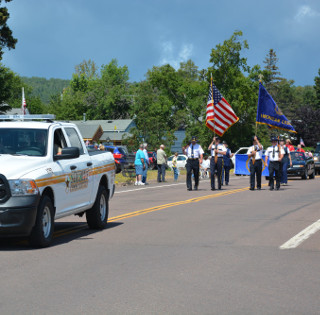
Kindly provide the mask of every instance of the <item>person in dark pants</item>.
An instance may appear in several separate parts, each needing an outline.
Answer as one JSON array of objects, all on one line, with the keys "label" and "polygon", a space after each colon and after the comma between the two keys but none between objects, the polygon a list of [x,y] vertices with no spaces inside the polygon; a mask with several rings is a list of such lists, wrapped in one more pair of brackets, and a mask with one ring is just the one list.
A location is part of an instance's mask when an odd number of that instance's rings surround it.
[{"label": "person in dark pants", "polygon": [[287,185],[288,178],[287,175],[287,169],[289,164],[291,168],[292,166],[292,162],[289,148],[285,145],[284,139],[281,139],[280,142],[281,147],[284,151],[284,153],[283,157],[281,161],[281,165],[280,178],[281,185]]},{"label": "person in dark pants", "polygon": [[[220,143],[220,138],[216,136],[215,138],[214,136],[212,143],[209,145],[208,150],[211,150],[210,172],[211,174],[211,190],[215,190],[215,176],[217,176],[218,182],[218,189],[221,190],[222,173],[223,165],[224,167],[223,157],[226,153],[226,148],[221,144]],[[217,171],[217,175],[215,175],[216,170]]]},{"label": "person in dark pants", "polygon": [[228,145],[226,141],[223,141],[222,143],[226,150],[226,154],[223,157],[224,166],[222,170],[222,174],[221,185],[223,185],[225,180],[225,184],[228,185],[229,183],[229,177],[231,165],[231,158],[233,155],[228,147]]},{"label": "person in dark pants", "polygon": [[157,160],[158,174],[157,181],[160,182],[165,182],[165,174],[166,170],[167,156],[164,150],[165,146],[163,144],[161,145],[159,150],[157,150]]},{"label": "person in dark pants", "polygon": [[262,165],[262,160],[263,146],[260,144],[259,139],[257,136],[252,137],[253,145],[249,148],[247,152],[248,156],[250,159],[250,190],[255,190],[255,179],[257,183],[257,189],[261,191],[261,187]]},{"label": "person in dark pants", "polygon": [[284,150],[278,145],[278,141],[277,138],[273,137],[271,138],[272,146],[268,147],[265,153],[265,164],[266,166],[269,158],[269,188],[270,190],[274,190],[274,176],[276,180],[276,190],[280,190],[280,172],[281,162],[284,152]]},{"label": "person in dark pants", "polygon": [[199,180],[199,174],[200,164],[202,164],[203,158],[203,154],[204,152],[202,148],[197,142],[196,137],[193,136],[190,145],[184,148],[184,152],[187,156],[188,157],[186,167],[187,173],[186,180],[187,190],[191,191],[192,189],[192,171],[194,175],[195,183],[194,190],[198,190]]}]

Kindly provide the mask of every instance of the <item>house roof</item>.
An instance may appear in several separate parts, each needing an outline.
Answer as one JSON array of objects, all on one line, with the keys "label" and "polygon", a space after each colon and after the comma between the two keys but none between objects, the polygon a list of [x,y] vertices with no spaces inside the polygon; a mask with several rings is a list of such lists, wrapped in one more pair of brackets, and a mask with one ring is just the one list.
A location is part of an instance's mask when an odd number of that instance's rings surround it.
[{"label": "house roof", "polygon": [[74,121],[69,121],[76,124],[79,128],[80,130],[80,126],[85,125],[94,125],[98,127],[100,124],[104,131],[112,131],[129,132],[130,129],[135,126],[135,125],[132,119],[125,119],[121,120],[100,120]]},{"label": "house roof", "polygon": [[108,138],[112,140],[122,140],[123,135],[127,135],[130,136],[129,130],[136,125],[130,118],[126,120],[96,120],[78,121],[80,120],[74,121],[69,121],[77,125],[84,139],[92,139],[95,134],[101,127],[103,131],[102,137],[99,139],[103,141]]},{"label": "house roof", "polygon": [[100,125],[93,125],[81,124],[75,123],[80,131],[83,138],[86,139],[92,139],[92,138],[97,131]]},{"label": "house roof", "polygon": [[[8,109],[5,113],[5,115],[20,115],[22,114],[21,107],[19,108],[13,108],[9,110]],[[7,105],[6,103],[5,105]]]}]

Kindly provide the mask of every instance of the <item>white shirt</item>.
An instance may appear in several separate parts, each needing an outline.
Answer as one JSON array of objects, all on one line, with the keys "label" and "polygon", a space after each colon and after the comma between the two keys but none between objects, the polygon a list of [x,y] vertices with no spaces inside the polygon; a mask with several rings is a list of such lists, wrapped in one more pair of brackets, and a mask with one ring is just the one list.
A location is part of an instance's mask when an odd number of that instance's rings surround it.
[{"label": "white shirt", "polygon": [[[190,144],[188,148],[186,150],[186,156],[187,154],[188,158],[192,158],[197,159],[195,158],[200,158],[200,155],[204,153],[204,152],[201,146],[198,144],[192,145],[194,144]],[[192,154],[192,148],[193,150],[193,157]]]},{"label": "white shirt", "polygon": [[211,160],[207,159],[202,161],[204,162],[201,164],[201,166],[203,169],[207,169],[210,168],[210,161]]},{"label": "white shirt", "polygon": [[143,152],[145,156],[146,162],[149,166],[149,159],[148,152],[145,148],[143,151]]},{"label": "white shirt", "polygon": [[[218,153],[218,157],[223,157],[223,155],[218,152],[225,152],[227,151],[225,146],[221,144],[218,144],[217,147]],[[215,147],[217,145],[213,144],[211,150],[211,156],[215,157],[213,156],[215,156],[215,151],[214,153]]]},{"label": "white shirt", "polygon": [[[255,160],[259,160],[262,159],[263,147],[263,145],[261,150],[260,150],[258,145],[254,145],[250,147],[249,148],[247,152],[248,155],[252,153],[252,151],[257,151],[255,156]],[[251,158],[252,160],[252,157]]]},{"label": "white shirt", "polygon": [[[277,144],[276,146],[273,147],[273,146],[268,147],[266,151],[265,150],[265,155],[269,157],[267,158],[271,161],[279,161],[279,152]],[[280,153],[283,154],[285,153],[282,147]]]}]

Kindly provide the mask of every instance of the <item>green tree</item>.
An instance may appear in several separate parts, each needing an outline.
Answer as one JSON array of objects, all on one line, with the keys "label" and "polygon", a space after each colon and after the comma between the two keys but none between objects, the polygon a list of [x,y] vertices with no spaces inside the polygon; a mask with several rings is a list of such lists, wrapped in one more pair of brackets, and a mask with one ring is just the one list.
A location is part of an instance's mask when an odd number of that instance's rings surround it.
[{"label": "green tree", "polygon": [[8,68],[3,65],[0,62],[0,104],[5,103],[9,104],[12,107],[16,107],[18,98],[20,98],[20,107],[21,105],[21,89],[23,85],[21,79],[21,78]]},{"label": "green tree", "polygon": [[96,78],[98,74],[98,69],[96,64],[93,60],[89,59],[90,60],[85,60],[81,63],[80,64],[75,66],[75,70],[76,74],[80,75],[84,75],[85,78],[89,79]]},{"label": "green tree", "polygon": [[[7,22],[10,16],[7,8],[5,7],[0,7],[0,60],[2,60],[3,50],[4,48],[13,49],[14,49],[17,42],[17,38],[16,40],[12,35],[12,30],[8,27]],[[4,2],[11,2],[11,0],[4,0]],[[0,0],[0,6],[2,1],[3,0]]]},{"label": "green tree", "polygon": [[[130,117],[129,110],[132,99],[130,94],[128,81],[129,77],[129,72],[127,66],[120,67],[114,58],[110,63],[101,67],[100,75],[96,73],[96,67],[94,62],[90,60],[88,62],[84,61],[80,65],[76,66],[76,72],[73,76],[69,87],[64,90],[61,99],[58,97],[51,98],[50,107],[54,114],[60,119],[82,119],[84,113],[87,113],[87,119],[122,119]],[[56,107],[54,102],[57,102]]]},{"label": "green tree", "polygon": [[315,82],[314,88],[315,92],[315,106],[318,108],[320,108],[320,68],[318,71],[318,76],[316,76],[314,80]]},{"label": "green tree", "polygon": [[281,81],[284,78],[280,77],[281,74],[277,65],[279,59],[278,58],[275,51],[272,49],[270,49],[264,61],[263,62],[265,65],[264,69],[266,70],[264,73],[264,81],[267,89],[270,89],[274,83]]}]

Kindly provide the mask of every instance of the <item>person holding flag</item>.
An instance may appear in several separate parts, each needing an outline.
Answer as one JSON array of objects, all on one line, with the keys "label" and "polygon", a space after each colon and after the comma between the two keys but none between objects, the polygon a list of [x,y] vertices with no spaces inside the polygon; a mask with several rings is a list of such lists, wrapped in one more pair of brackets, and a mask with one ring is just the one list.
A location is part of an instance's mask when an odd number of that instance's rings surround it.
[{"label": "person holding flag", "polygon": [[209,88],[209,92],[207,104],[206,117],[206,126],[214,132],[213,140],[208,149],[211,150],[210,173],[211,171],[211,190],[215,190],[215,170],[218,169],[218,189],[221,189],[221,179],[223,164],[223,156],[226,150],[222,144],[221,146],[219,137],[216,137],[216,134],[222,137],[227,130],[234,124],[239,120],[232,108],[213,83],[213,79],[211,75],[211,84]]},{"label": "person holding flag", "polygon": [[[294,128],[273,99],[262,84],[260,79],[259,86],[259,91],[257,111],[256,124],[264,124],[273,129],[284,130],[289,132],[296,133]],[[269,182],[270,190],[274,190],[274,175],[275,173],[276,185],[276,190],[279,190],[280,186],[280,172],[281,162],[284,152],[283,148],[281,148],[280,144],[277,144],[278,140],[275,136],[271,138],[272,145],[266,151],[265,165],[267,165],[267,161],[270,161],[268,169],[269,169]]]},{"label": "person holding flag", "polygon": [[217,171],[217,175],[218,189],[221,190],[222,180],[222,170],[224,166],[223,156],[226,155],[226,148],[221,144],[220,143],[220,138],[216,136],[215,136],[212,141],[207,150],[211,150],[210,170],[211,178],[211,190],[214,191],[215,189],[215,174]]}]

